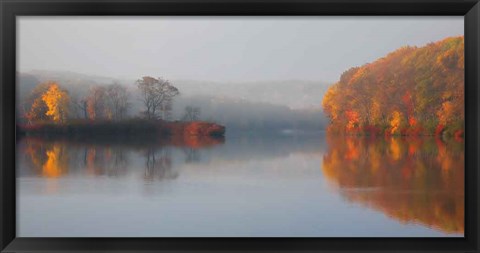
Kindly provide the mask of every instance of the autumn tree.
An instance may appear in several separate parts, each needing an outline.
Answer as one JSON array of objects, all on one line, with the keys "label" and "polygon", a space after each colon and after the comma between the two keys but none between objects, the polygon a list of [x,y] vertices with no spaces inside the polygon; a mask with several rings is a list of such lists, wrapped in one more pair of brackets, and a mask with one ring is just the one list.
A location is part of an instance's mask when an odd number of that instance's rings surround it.
[{"label": "autumn tree", "polygon": [[96,120],[103,119],[105,116],[105,106],[106,94],[106,90],[104,87],[100,86],[95,86],[90,89],[90,90],[88,95],[86,99],[86,105],[88,118],[92,120]]},{"label": "autumn tree", "polygon": [[169,81],[161,78],[155,78],[146,76],[136,81],[137,86],[141,92],[141,99],[145,108],[144,115],[147,119],[165,119],[165,115],[171,111],[171,105],[172,101],[175,96],[179,95],[178,89],[172,85],[171,85]]},{"label": "autumn tree", "polygon": [[55,123],[63,123],[66,121],[69,111],[69,106],[70,98],[67,91],[60,88],[58,84],[51,82],[49,86],[48,90],[42,94],[41,99],[46,105],[48,109],[45,114],[51,118]]},{"label": "autumn tree", "polygon": [[462,134],[464,126],[464,41],[463,36],[449,38],[421,47],[403,47],[373,62],[359,67],[351,68],[342,74],[339,81],[331,86],[327,91],[322,102],[324,111],[331,121],[329,131],[364,133],[412,135],[417,134]]}]

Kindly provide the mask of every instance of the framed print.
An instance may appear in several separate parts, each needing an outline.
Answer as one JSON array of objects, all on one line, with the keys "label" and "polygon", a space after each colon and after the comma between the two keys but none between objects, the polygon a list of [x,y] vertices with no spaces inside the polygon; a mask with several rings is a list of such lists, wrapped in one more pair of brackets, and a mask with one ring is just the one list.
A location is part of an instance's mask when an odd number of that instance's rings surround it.
[{"label": "framed print", "polygon": [[172,251],[351,251],[420,252],[425,251],[478,252],[478,211],[479,5],[477,1],[339,1],[234,1],[230,2],[200,1],[15,1],[1,1],[2,24],[1,101],[1,252]]}]

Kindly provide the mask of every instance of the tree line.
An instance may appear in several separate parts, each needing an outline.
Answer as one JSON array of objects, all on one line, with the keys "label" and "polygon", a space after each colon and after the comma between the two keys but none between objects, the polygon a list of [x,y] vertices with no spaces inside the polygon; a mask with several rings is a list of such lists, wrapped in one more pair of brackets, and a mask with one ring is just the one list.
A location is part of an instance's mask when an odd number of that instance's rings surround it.
[{"label": "tree line", "polygon": [[[85,95],[80,96],[76,94],[71,95],[69,91],[61,86],[58,82],[48,81],[37,85],[22,104],[23,117],[27,124],[44,123],[54,123],[61,124],[78,120],[101,121],[119,121],[127,119],[131,109],[130,104],[132,97],[126,87],[117,83],[113,83],[108,85],[96,85],[91,87]],[[140,113],[141,118],[149,120],[172,120],[172,105],[174,97],[180,95],[180,91],[167,80],[160,77],[156,78],[145,76],[135,82],[137,88],[140,95],[140,99],[143,109]],[[182,119],[186,121],[190,121],[199,120],[200,108],[191,106],[185,107],[185,114]]]},{"label": "tree line", "polygon": [[463,136],[464,122],[464,37],[449,37],[434,43],[430,43],[423,47],[403,47],[371,63],[349,69],[341,75],[340,80],[327,90],[322,103],[324,111],[330,120],[329,131],[334,132],[365,134],[410,135],[450,135]]}]

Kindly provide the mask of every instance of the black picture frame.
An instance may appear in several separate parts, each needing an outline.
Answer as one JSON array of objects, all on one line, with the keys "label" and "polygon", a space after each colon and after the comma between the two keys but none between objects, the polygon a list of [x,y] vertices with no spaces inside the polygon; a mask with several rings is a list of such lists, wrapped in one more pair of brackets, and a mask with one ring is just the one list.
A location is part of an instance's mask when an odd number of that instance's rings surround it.
[{"label": "black picture frame", "polygon": [[[254,251],[273,252],[281,251],[324,252],[348,251],[369,252],[373,251],[396,252],[479,252],[479,182],[479,114],[480,102],[479,97],[480,21],[480,3],[476,0],[299,0],[234,0],[230,1],[214,0],[110,0],[104,1],[82,0],[0,0],[1,22],[1,58],[0,73],[1,79],[0,92],[1,96],[0,113],[1,128],[0,137],[0,183],[0,218],[1,222],[0,239],[0,252],[148,252],[171,251],[187,252],[194,251],[241,251],[250,252]],[[114,15],[238,15],[351,15],[355,16],[374,15],[405,15],[424,16],[457,15],[465,17],[465,106],[466,110],[465,127],[465,152],[466,156],[465,185],[466,204],[465,209],[465,238],[459,238],[17,238],[15,228],[16,221],[15,180],[15,99],[16,64],[16,16],[44,16],[53,15],[79,15],[83,16]]]}]

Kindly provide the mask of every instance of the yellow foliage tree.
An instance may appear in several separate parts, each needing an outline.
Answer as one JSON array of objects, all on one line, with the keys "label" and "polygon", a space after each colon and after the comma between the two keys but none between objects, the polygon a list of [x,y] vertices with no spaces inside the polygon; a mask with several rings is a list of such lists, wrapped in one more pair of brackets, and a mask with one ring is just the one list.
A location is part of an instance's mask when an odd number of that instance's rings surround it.
[{"label": "yellow foliage tree", "polygon": [[47,116],[51,117],[52,120],[57,123],[64,123],[68,115],[68,111],[69,103],[70,99],[68,93],[60,88],[57,83],[51,83],[47,91],[42,95],[42,99],[48,107],[48,111],[46,113]]},{"label": "yellow foliage tree", "polygon": [[391,129],[390,132],[391,134],[395,134],[400,127],[403,119],[402,120],[402,115],[400,112],[396,111],[395,110],[392,114],[390,122]]}]

